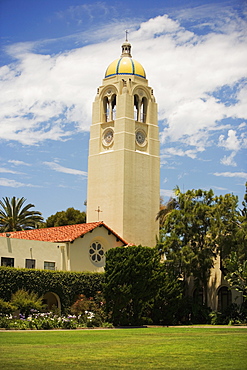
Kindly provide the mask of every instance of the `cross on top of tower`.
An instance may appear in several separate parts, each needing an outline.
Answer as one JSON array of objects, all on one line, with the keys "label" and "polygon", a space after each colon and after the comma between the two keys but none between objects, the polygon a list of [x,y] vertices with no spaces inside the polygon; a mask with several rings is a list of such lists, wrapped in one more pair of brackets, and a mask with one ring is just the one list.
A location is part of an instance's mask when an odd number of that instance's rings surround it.
[{"label": "cross on top of tower", "polygon": [[132,57],[131,52],[131,45],[128,41],[128,32],[129,34],[128,30],[125,30],[126,35],[126,39],[124,43],[122,45],[122,52],[121,57]]}]

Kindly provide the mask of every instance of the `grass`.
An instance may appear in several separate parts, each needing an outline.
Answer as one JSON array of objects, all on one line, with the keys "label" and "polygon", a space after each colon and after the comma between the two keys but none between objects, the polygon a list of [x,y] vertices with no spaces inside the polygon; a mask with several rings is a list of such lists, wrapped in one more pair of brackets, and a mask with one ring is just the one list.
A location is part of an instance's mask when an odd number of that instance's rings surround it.
[{"label": "grass", "polygon": [[247,369],[247,328],[211,328],[173,327],[165,328],[120,329],[49,331],[6,331],[0,332],[0,359],[1,369],[7,370],[12,369],[38,370],[47,369],[135,369],[196,369],[238,370]]}]

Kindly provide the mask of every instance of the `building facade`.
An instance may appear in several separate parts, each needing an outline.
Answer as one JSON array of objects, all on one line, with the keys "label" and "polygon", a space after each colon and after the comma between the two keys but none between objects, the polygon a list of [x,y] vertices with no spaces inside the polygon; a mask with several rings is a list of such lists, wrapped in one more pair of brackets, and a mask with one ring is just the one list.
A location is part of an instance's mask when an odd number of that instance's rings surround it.
[{"label": "building facade", "polygon": [[102,222],[95,222],[82,224],[20,231],[0,234],[0,250],[1,266],[5,266],[21,268],[31,268],[51,270],[103,272],[105,263],[105,254],[109,249],[128,244],[110,228]]}]

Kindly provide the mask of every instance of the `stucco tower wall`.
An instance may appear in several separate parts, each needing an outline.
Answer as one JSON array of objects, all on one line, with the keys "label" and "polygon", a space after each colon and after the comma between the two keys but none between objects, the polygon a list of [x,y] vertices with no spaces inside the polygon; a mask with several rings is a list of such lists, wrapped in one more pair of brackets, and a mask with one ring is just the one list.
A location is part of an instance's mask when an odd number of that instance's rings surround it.
[{"label": "stucco tower wall", "polygon": [[[93,118],[90,135],[88,167],[87,222],[102,220],[122,237],[130,243],[154,247],[159,230],[159,225],[155,219],[159,209],[160,191],[159,131],[157,121],[157,105],[151,89],[146,79],[133,75],[116,75],[104,79],[93,104]],[[136,116],[134,112],[137,99],[141,102],[145,99],[145,119],[143,113]],[[106,119],[105,101],[110,101],[116,112]],[[104,135],[109,128],[113,131],[113,138],[110,144],[104,145]],[[140,145],[136,137],[138,131],[145,136],[145,142]],[[100,206],[100,212],[95,212]]]}]

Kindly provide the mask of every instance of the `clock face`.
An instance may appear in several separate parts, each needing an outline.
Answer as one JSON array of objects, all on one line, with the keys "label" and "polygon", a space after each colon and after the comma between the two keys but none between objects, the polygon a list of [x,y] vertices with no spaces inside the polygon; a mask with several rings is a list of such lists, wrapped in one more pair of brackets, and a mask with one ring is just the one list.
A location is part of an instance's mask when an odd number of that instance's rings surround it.
[{"label": "clock face", "polygon": [[142,130],[137,130],[136,133],[136,141],[138,145],[142,146],[146,145],[146,133]]},{"label": "clock face", "polygon": [[111,128],[109,128],[105,130],[103,134],[103,143],[105,146],[109,146],[113,141],[114,132],[113,131]]}]

